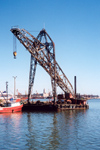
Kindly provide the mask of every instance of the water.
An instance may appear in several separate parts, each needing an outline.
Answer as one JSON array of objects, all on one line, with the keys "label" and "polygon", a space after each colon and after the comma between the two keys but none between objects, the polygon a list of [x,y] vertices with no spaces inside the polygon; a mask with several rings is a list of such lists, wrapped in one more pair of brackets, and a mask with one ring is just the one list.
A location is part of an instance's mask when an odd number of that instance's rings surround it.
[{"label": "water", "polygon": [[59,112],[48,112],[50,113],[42,112],[30,112],[6,114],[0,114],[0,149],[7,150],[18,150],[16,149],[25,150],[77,150],[100,150],[100,100],[90,100],[88,101],[89,105],[89,109],[85,110],[71,110]]}]

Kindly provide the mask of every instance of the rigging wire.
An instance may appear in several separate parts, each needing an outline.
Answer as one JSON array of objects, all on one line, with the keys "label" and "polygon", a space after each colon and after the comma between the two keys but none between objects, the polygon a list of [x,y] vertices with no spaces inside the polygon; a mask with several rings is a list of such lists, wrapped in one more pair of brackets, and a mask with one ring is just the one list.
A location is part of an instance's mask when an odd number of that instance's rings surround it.
[{"label": "rigging wire", "polygon": [[16,38],[14,34],[13,37],[13,51],[14,59],[16,59],[17,51]]}]

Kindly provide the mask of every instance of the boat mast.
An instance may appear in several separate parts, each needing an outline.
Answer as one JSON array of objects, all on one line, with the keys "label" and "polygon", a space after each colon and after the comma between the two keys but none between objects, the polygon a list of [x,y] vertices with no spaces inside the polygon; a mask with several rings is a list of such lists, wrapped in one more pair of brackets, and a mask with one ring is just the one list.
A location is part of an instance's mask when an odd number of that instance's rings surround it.
[{"label": "boat mast", "polygon": [[14,77],[13,75],[14,81],[14,100],[15,98],[16,92],[15,94],[16,90],[16,80],[17,76]]},{"label": "boat mast", "polygon": [[8,82],[6,82],[6,88],[7,98],[7,102],[8,100]]}]

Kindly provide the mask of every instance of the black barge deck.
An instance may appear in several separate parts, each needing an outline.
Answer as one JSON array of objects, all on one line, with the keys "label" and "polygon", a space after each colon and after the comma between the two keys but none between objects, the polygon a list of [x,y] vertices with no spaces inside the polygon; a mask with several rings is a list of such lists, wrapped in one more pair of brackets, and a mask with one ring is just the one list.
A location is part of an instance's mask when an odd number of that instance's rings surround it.
[{"label": "black barge deck", "polygon": [[83,109],[88,109],[89,107],[89,105],[88,104],[84,105],[74,104],[54,104],[56,105],[52,104],[46,103],[48,104],[24,104],[23,107],[22,111],[51,111],[64,110],[68,110]]}]

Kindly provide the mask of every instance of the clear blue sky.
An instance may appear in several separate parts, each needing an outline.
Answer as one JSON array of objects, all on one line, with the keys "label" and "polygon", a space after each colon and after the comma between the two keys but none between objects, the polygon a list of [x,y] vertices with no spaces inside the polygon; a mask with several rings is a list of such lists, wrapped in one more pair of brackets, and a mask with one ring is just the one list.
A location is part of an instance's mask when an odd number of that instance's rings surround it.
[{"label": "clear blue sky", "polygon": [[[56,59],[58,63],[66,75],[73,86],[74,86],[74,76],[77,75],[77,92],[83,94],[96,94],[100,95],[100,0],[15,0],[17,1],[11,0],[0,0],[0,61],[0,90],[6,90],[6,81],[8,81],[9,87],[9,93],[13,94],[14,82],[13,76],[17,76],[16,83],[16,88],[19,92],[24,93],[28,91],[29,74],[30,62],[30,55],[28,51],[23,47],[17,39],[17,57],[16,61],[13,57],[13,36],[10,31],[11,27],[18,25],[20,28],[24,28],[29,31],[30,31],[35,37],[44,26],[46,30],[53,40],[55,44],[56,55]],[[37,68],[33,92],[42,92],[45,87],[46,92],[51,91],[51,83],[49,75],[38,65]],[[62,92],[59,88],[57,92]]]}]

